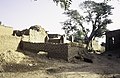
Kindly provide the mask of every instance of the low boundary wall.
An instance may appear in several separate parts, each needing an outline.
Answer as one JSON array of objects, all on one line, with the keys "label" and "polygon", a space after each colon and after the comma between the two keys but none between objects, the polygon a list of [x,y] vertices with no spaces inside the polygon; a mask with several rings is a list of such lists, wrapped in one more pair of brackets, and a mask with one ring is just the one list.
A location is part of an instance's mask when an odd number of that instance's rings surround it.
[{"label": "low boundary wall", "polygon": [[38,53],[40,51],[45,51],[45,44],[43,43],[34,43],[21,41],[20,46],[19,45],[20,49],[32,52]]},{"label": "low boundary wall", "polygon": [[20,37],[17,37],[5,35],[1,35],[0,38],[0,50],[1,52],[12,49],[13,50],[17,50],[21,39]]},{"label": "low boundary wall", "polygon": [[25,50],[37,53],[40,51],[43,51],[48,52],[48,57],[59,59],[63,59],[68,61],[72,58],[77,55],[79,51],[79,47],[71,47],[70,45],[66,44],[58,44],[44,43],[36,43],[24,42],[22,41],[20,45],[22,46],[20,48],[23,50]]},{"label": "low boundary wall", "polygon": [[3,25],[0,25],[0,35],[12,35],[13,33],[13,28],[12,27],[8,27]]}]

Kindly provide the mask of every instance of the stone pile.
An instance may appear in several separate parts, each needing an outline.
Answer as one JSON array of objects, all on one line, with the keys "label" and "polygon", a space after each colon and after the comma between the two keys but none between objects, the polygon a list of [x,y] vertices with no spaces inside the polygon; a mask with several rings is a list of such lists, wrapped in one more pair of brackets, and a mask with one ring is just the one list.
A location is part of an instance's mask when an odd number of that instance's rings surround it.
[{"label": "stone pile", "polygon": [[8,50],[4,52],[0,52],[0,60],[1,64],[8,63],[14,63],[18,64],[19,63],[23,60],[25,60],[23,59],[27,57],[22,53],[18,52],[17,52],[13,50]]}]

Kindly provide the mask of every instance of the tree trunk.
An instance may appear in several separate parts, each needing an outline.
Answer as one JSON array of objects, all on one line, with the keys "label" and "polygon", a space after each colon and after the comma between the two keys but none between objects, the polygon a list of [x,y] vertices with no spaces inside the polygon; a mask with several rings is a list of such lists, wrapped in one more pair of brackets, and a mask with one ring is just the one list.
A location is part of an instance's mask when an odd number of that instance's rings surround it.
[{"label": "tree trunk", "polygon": [[87,50],[91,50],[92,49],[92,45],[90,44],[92,44],[92,40],[88,40],[86,44],[86,48]]},{"label": "tree trunk", "polygon": [[93,50],[92,45],[92,41],[94,36],[96,32],[94,31],[93,30],[87,40],[87,41],[86,45],[87,43],[86,48],[87,49],[89,50],[90,47],[90,50]]}]

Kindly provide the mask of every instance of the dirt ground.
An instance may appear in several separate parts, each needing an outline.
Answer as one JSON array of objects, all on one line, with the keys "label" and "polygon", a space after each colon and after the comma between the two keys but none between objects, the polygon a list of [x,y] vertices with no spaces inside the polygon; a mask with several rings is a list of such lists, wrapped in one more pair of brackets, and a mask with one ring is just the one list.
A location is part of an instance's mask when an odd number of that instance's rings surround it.
[{"label": "dirt ground", "polygon": [[[92,57],[93,63],[89,63],[79,60],[81,59],[74,60],[70,62],[69,62],[62,60],[58,60],[50,58],[48,58],[44,55],[37,54],[29,52],[20,52],[16,51],[15,50],[16,54],[10,54],[11,51],[8,52],[10,56],[8,56],[6,52],[6,54],[1,54],[0,57],[1,61],[0,59],[0,78],[120,78],[120,58],[113,57],[111,56],[107,56],[92,54],[93,58]],[[13,58],[14,55],[14,60]],[[12,60],[7,60],[10,59]],[[16,56],[16,60],[15,58]]]}]

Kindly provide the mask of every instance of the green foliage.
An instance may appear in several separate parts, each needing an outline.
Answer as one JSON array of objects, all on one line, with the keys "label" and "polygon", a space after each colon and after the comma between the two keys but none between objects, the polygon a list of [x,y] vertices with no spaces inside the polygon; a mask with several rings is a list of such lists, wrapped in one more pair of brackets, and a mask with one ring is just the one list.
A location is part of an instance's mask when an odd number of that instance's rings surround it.
[{"label": "green foliage", "polygon": [[76,24],[70,19],[69,19],[64,22],[61,23],[65,26],[61,29],[65,30],[65,33],[68,34],[71,32],[78,30],[77,29],[76,25],[78,24]]},{"label": "green foliage", "polygon": [[96,3],[93,1],[86,1],[80,5],[81,7],[82,8],[83,8],[85,13],[87,13],[87,16],[85,16],[85,21],[89,23],[92,23],[92,27],[94,27],[92,29],[91,36],[93,36],[92,34],[94,33],[94,37],[101,37],[107,29],[106,27],[108,26],[106,25],[112,23],[111,19],[107,18],[110,16],[108,15],[112,15],[111,9],[113,9],[113,7],[110,7],[112,6],[105,4],[107,3]]},{"label": "green foliage", "polygon": [[74,41],[77,42],[83,42],[84,38],[84,33],[79,30],[73,34],[74,37]]},{"label": "green foliage", "polygon": [[61,8],[64,8],[66,10],[69,8],[72,2],[72,0],[53,0],[57,5],[60,4]]},{"label": "green foliage", "polygon": [[[60,4],[61,8],[65,8],[63,9],[68,10],[70,6],[71,5],[73,0],[53,0],[57,5]],[[103,0],[104,3],[110,2],[112,0]],[[36,1],[38,0],[34,0]],[[90,0],[88,0],[88,1],[89,1]],[[119,1],[120,0],[118,0],[118,1]]]},{"label": "green foliage", "polygon": [[[71,31],[74,32],[72,31],[77,31],[81,28],[78,27],[82,27],[82,31],[85,33],[86,33],[85,30],[86,32],[85,26],[84,28],[82,24],[84,20],[84,17],[82,15],[81,16],[77,10],[68,10],[63,13],[69,17],[69,19],[63,22],[62,21],[63,28],[67,33],[67,34],[71,32]],[[75,28],[75,29],[74,30],[74,28]],[[84,35],[85,35],[85,34],[84,33]]]},{"label": "green foliage", "polygon": [[[88,40],[86,41],[89,42],[96,37],[102,37],[103,34],[105,34],[105,31],[108,31],[107,26],[107,25],[112,23],[112,21],[113,20],[109,19],[110,14],[111,16],[112,14],[111,10],[114,9],[114,8],[106,3],[102,2],[104,3],[97,3],[93,1],[86,1],[80,4],[80,8],[84,11],[84,13],[82,16],[80,11],[79,13],[77,10],[68,10],[63,13],[69,17],[69,19],[64,22],[63,23],[63,28],[67,33],[75,31],[80,31],[81,32],[85,34],[83,34],[84,36],[84,40]],[[91,31],[85,27],[87,26],[83,24],[85,23],[88,23],[90,29],[91,27],[92,29]],[[77,32],[77,35],[75,34],[78,39],[81,39],[77,36],[82,34],[78,34],[78,32]],[[90,33],[90,35],[87,34]]]}]

